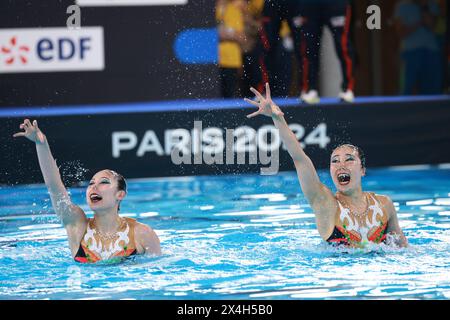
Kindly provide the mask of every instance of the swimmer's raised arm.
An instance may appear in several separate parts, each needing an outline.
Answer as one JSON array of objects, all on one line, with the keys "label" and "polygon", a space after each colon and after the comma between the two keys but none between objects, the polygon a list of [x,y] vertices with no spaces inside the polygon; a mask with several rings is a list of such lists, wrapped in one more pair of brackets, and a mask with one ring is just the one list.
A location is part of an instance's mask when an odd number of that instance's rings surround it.
[{"label": "swimmer's raised arm", "polygon": [[14,134],[13,137],[24,137],[35,143],[40,167],[44,180],[49,192],[54,210],[70,234],[70,227],[74,227],[83,229],[87,220],[85,214],[81,208],[73,204],[67,191],[62,181],[59,170],[53,157],[48,143],[46,137],[39,128],[36,120],[35,119],[32,124],[29,119],[25,119],[19,128],[25,130]]},{"label": "swimmer's raised arm", "polygon": [[294,162],[301,188],[305,196],[316,214],[317,225],[320,234],[329,234],[334,226],[335,213],[337,209],[337,204],[334,196],[331,191],[325,185],[321,183],[316,170],[311,160],[305,153],[296,137],[288,125],[280,108],[272,101],[271,97],[269,84],[266,84],[266,95],[265,97],[254,88],[249,89],[256,95],[257,102],[246,98],[245,100],[259,109],[246,117],[251,118],[261,114],[266,116],[271,117],[277,129],[279,130],[280,136],[286,147]]}]

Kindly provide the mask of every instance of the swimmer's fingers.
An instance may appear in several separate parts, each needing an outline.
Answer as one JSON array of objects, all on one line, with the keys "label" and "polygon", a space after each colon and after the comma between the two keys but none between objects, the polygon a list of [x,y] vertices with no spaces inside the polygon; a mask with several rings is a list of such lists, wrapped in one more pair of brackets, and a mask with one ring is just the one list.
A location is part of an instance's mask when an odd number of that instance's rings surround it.
[{"label": "swimmer's fingers", "polygon": [[37,120],[34,120],[33,123],[34,127],[35,126],[37,133],[37,137],[40,143],[44,143],[45,141],[45,137],[41,130],[39,129]]},{"label": "swimmer's fingers", "polygon": [[20,132],[13,134],[13,136],[14,138],[19,137],[23,137],[27,135],[27,133],[25,132]]},{"label": "swimmer's fingers", "polygon": [[23,123],[19,126],[21,130],[22,129],[26,131],[24,132],[28,134],[31,133],[34,129],[34,127],[31,123],[29,119],[25,119]]},{"label": "swimmer's fingers", "polygon": [[261,110],[259,110],[255,112],[248,115],[247,114],[247,118],[252,118],[260,114],[261,114]]},{"label": "swimmer's fingers", "polygon": [[25,131],[23,132],[19,132],[22,133],[25,135],[27,133],[28,129],[28,128],[25,123],[26,122],[22,123],[19,125],[20,130],[21,129]]},{"label": "swimmer's fingers", "polygon": [[247,118],[251,118],[261,114],[269,115],[264,113],[265,111],[263,105],[267,103],[268,102],[258,102],[251,100],[247,98],[244,98],[245,101],[259,108],[259,110],[248,115],[247,114]]},{"label": "swimmer's fingers", "polygon": [[26,131],[18,132],[14,134],[13,135],[14,138],[19,137],[25,137],[31,140],[34,140],[31,138],[32,134],[29,128],[21,125],[21,129],[25,130]]},{"label": "swimmer's fingers", "polygon": [[254,101],[247,98],[244,98],[244,102],[245,101],[257,107],[258,107],[259,110],[248,115],[247,114],[247,118],[251,118],[256,116],[262,113],[263,111],[261,103],[259,102]]},{"label": "swimmer's fingers", "polygon": [[260,105],[260,103],[256,101],[248,99],[249,98],[244,98],[244,102],[245,101],[257,107],[261,106]]},{"label": "swimmer's fingers", "polygon": [[29,119],[25,119],[23,123],[18,127],[23,130],[24,130],[24,132],[20,132],[13,134],[13,137],[25,137],[34,142],[38,142],[43,143],[45,142],[45,137],[41,131],[40,131],[36,120],[34,120],[32,124]]},{"label": "swimmer's fingers", "polygon": [[267,100],[271,100],[271,93],[269,83],[267,83],[265,84],[266,92],[266,98]]},{"label": "swimmer's fingers", "polygon": [[252,87],[249,89],[254,93],[256,97],[258,97],[260,101],[265,99],[261,94],[259,91]]},{"label": "swimmer's fingers", "polygon": [[24,122],[25,127],[32,127],[32,125],[29,119],[25,119]]}]

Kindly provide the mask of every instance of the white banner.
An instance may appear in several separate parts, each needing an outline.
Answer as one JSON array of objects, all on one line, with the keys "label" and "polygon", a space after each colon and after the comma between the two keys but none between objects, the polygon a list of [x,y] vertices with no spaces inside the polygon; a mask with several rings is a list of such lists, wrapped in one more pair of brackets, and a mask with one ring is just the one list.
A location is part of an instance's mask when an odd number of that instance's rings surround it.
[{"label": "white banner", "polygon": [[70,30],[65,27],[58,27],[56,28],[32,28],[10,29],[0,29],[0,73],[54,72],[63,71],[83,71],[104,70],[104,36],[102,27],[83,27],[79,29]]},{"label": "white banner", "polygon": [[188,0],[76,0],[76,4],[80,6],[160,6],[181,5],[186,5],[188,2]]}]

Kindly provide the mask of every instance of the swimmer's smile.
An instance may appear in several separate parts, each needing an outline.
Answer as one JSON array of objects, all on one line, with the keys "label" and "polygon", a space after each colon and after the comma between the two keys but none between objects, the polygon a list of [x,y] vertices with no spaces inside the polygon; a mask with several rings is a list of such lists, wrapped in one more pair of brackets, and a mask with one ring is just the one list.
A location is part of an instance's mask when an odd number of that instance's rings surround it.
[{"label": "swimmer's smile", "polygon": [[340,185],[346,185],[350,183],[351,178],[350,174],[346,173],[340,173],[337,175],[337,179]]}]

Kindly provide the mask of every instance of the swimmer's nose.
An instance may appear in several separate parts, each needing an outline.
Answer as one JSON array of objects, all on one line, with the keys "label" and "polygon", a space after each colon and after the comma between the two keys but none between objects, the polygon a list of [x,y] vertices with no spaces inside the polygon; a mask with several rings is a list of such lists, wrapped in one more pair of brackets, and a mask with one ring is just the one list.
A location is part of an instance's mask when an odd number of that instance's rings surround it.
[{"label": "swimmer's nose", "polygon": [[94,183],[95,184],[88,185],[88,188],[96,190],[97,189],[97,185]]}]

